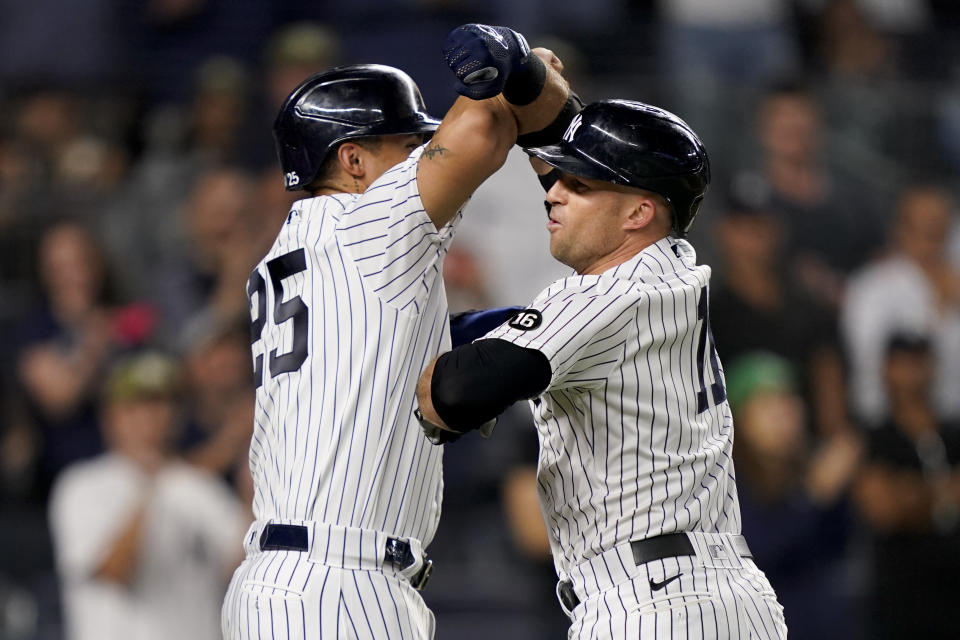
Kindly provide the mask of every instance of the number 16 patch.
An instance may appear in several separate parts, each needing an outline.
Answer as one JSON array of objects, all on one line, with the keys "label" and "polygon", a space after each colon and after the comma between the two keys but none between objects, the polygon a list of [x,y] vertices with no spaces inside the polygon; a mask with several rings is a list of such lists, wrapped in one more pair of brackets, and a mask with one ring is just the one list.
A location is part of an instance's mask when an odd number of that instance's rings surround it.
[{"label": "number 16 patch", "polygon": [[542,316],[540,312],[534,309],[526,309],[518,312],[508,323],[508,326],[523,331],[529,331],[538,328],[542,322]]}]

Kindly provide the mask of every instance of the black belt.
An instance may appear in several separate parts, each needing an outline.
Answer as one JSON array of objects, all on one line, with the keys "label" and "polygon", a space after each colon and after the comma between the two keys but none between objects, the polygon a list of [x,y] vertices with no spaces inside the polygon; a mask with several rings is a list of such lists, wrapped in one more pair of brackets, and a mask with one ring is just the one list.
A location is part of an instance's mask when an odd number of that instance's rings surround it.
[{"label": "black belt", "polygon": [[[309,551],[307,526],[298,525],[289,525],[268,523],[262,531],[259,542],[259,546],[262,551],[284,550],[305,552]],[[402,570],[412,566],[416,563],[413,551],[408,541],[392,537],[388,537],[385,550],[384,560],[396,566]],[[433,562],[424,555],[422,568],[410,579],[411,586],[421,591],[428,581],[432,572]]]},{"label": "black belt", "polygon": [[[637,566],[653,561],[671,557],[696,555],[696,552],[686,533],[670,533],[630,542],[633,558]],[[571,581],[567,580],[558,583],[557,594],[567,611],[571,611],[579,605],[580,601],[573,589]],[[745,544],[739,555],[743,557],[753,557]]]}]

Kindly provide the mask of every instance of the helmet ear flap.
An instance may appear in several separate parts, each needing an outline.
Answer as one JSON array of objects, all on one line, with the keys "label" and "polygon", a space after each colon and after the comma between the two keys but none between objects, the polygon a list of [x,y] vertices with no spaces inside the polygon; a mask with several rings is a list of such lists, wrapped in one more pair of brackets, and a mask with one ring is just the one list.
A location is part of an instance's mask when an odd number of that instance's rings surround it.
[{"label": "helmet ear flap", "polygon": [[701,194],[693,199],[686,214],[685,219],[681,221],[679,217],[675,216],[675,231],[680,237],[685,236],[689,229],[690,229],[702,203],[704,198],[704,194]]}]

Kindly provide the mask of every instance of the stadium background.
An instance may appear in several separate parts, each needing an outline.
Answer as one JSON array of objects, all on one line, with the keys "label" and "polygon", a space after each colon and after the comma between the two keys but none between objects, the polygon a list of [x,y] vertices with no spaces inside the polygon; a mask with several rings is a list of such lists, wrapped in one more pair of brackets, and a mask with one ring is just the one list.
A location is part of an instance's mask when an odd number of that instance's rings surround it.
[{"label": "stadium background", "polygon": [[[99,383],[117,357],[143,348],[161,349],[183,365],[182,454],[218,474],[249,504],[244,466],[250,419],[244,284],[250,269],[270,244],[293,198],[283,190],[269,132],[282,97],[309,73],[340,63],[379,62],[401,67],[419,83],[430,111],[439,117],[455,98],[438,49],[449,28],[471,21],[510,25],[561,55],[573,85],[586,101],[621,96],[673,109],[701,133],[711,155],[715,179],[692,236],[702,260],[714,266],[712,321],[737,419],[738,478],[743,496],[745,533],[785,604],[792,637],[877,637],[878,548],[906,573],[885,573],[885,587],[957,573],[960,464],[903,471],[905,492],[883,484],[893,463],[874,435],[891,415],[881,400],[892,381],[886,347],[931,338],[937,363],[931,408],[948,444],[958,419],[956,362],[960,357],[960,245],[955,204],[960,154],[960,8],[948,0],[550,0],[356,0],[346,3],[251,0],[0,0],[0,638],[62,638],[59,590],[46,517],[50,486],[62,468],[99,452]],[[530,489],[537,442],[522,408],[510,413],[491,442],[463,441],[446,453],[444,516],[435,542],[436,578],[424,595],[438,616],[438,637],[562,637],[563,621],[553,597],[551,568]],[[564,270],[547,256],[539,186],[529,177],[522,154],[513,154],[506,167],[476,194],[445,269],[452,310],[523,303]],[[908,275],[904,291],[930,290],[929,317],[903,319],[897,283],[875,285],[889,273]],[[897,517],[896,500],[936,502],[936,517]],[[903,598],[883,607],[904,618],[924,614]],[[939,588],[946,603],[960,591],[954,579]],[[922,550],[933,541],[949,550],[936,558]]]}]

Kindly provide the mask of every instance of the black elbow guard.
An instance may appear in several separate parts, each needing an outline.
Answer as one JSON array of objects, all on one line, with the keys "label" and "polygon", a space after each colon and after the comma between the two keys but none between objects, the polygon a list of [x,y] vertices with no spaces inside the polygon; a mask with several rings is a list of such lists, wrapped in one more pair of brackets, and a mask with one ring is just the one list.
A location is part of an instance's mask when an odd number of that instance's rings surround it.
[{"label": "black elbow guard", "polygon": [[459,347],[440,356],[435,365],[431,385],[431,396],[435,410],[447,425],[458,432],[465,432],[479,427],[498,416],[516,401],[537,396],[547,388],[552,377],[552,372],[548,358],[541,351],[520,347],[501,339],[485,339]]}]

